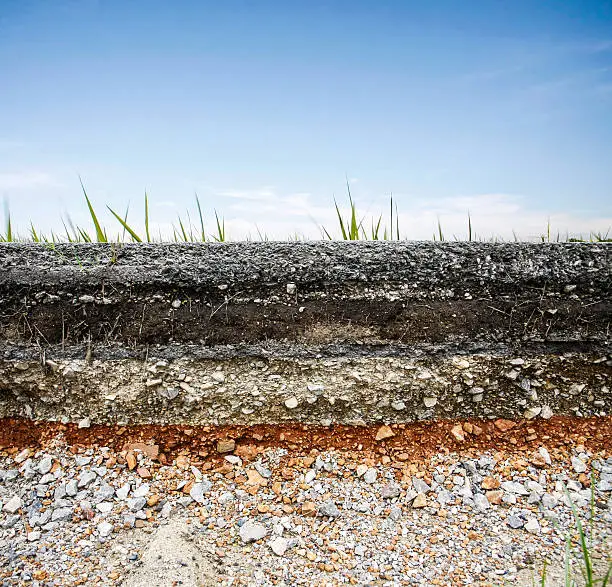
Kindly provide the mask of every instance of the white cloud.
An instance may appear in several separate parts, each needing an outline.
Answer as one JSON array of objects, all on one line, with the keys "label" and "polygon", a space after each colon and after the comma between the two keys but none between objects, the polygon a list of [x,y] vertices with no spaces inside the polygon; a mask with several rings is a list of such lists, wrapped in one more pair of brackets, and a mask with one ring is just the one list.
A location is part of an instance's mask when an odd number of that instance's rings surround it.
[{"label": "white cloud", "polygon": [[[511,240],[516,236],[522,239],[536,239],[547,232],[550,221],[551,237],[582,234],[586,236],[592,231],[607,232],[612,226],[612,217],[581,215],[562,210],[540,211],[529,207],[527,199],[516,195],[494,194],[464,195],[431,199],[408,198],[400,194],[393,196],[398,205],[400,232],[401,236],[410,239],[431,239],[438,229],[438,219],[446,239],[468,237],[468,212],[472,223],[472,234],[484,239],[497,238]],[[337,215],[334,206],[315,203],[312,195],[306,193],[280,194],[269,188],[259,190],[223,193],[235,201],[227,208],[220,207],[220,211],[224,213],[227,229],[232,238],[239,239],[257,235],[257,228],[271,239],[284,239],[296,233],[308,238],[321,238],[321,225],[338,237],[340,232]],[[388,200],[376,198],[376,206],[356,196],[355,200],[360,220],[368,231],[373,221],[382,215],[382,226],[389,223]],[[344,217],[348,219],[349,207],[341,200],[339,206]]]},{"label": "white cloud", "polygon": [[0,173],[0,192],[13,190],[17,191],[43,187],[47,188],[54,187],[59,187],[63,184],[49,173],[37,171],[27,171],[24,172]]}]

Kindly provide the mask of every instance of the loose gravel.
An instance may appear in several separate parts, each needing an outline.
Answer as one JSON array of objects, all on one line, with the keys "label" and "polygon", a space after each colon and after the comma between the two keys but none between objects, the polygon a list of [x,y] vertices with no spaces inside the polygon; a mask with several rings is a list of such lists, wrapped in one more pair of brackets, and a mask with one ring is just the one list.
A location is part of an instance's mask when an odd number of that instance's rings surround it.
[{"label": "loose gravel", "polygon": [[600,571],[610,564],[612,525],[612,456],[609,450],[590,451],[582,445],[548,446],[545,437],[515,450],[443,450],[419,461],[399,452],[390,456],[356,450],[293,450],[225,442],[214,455],[186,451],[167,459],[155,444],[131,443],[118,452],[104,446],[69,446],[60,433],[42,448],[6,448],[0,451],[0,585],[12,585],[229,585],[531,585],[547,560],[550,569],[562,568],[567,534],[572,538],[573,573],[580,574],[572,501],[591,536],[591,548]]}]

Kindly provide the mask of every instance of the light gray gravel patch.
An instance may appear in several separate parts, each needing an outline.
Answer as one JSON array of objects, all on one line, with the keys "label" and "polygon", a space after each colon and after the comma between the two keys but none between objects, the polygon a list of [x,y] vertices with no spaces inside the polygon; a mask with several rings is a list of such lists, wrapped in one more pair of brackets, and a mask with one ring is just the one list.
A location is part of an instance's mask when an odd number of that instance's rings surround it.
[{"label": "light gray gravel patch", "polygon": [[[579,479],[569,458],[540,468],[530,465],[513,468],[513,459],[497,462],[487,453],[468,459],[452,454],[438,454],[411,472],[398,473],[406,464],[366,464],[355,454],[349,459],[329,450],[288,476],[288,451],[268,449],[252,463],[245,457],[222,462],[244,479],[248,471],[259,471],[258,487],[227,478],[224,474],[203,470],[202,463],[160,465],[139,454],[139,464],[154,472],[145,482],[123,464],[105,466],[110,452],[103,449],[88,449],[90,459],[77,466],[74,457],[59,443],[44,454],[26,455],[16,476],[5,472],[15,470],[15,456],[0,454],[0,585],[12,586],[31,583],[65,585],[75,576],[84,578],[86,584],[142,586],[169,585],[179,580],[183,586],[226,585],[399,584],[423,586],[446,580],[448,585],[528,585],[526,577],[541,570],[544,558],[552,569],[562,568],[566,533],[574,528],[574,518],[564,494],[567,488],[587,528],[591,491]],[[598,487],[612,476],[612,458],[587,453],[582,446],[574,452],[597,477],[594,487],[593,550],[600,571],[612,536],[612,495]],[[48,458],[59,464],[59,475],[39,491],[37,477],[30,477],[28,463],[39,463]],[[95,479],[70,496],[69,485],[95,472]],[[483,488],[485,478],[498,478],[501,488],[492,492]],[[371,483],[364,478],[368,470],[377,473]]]}]

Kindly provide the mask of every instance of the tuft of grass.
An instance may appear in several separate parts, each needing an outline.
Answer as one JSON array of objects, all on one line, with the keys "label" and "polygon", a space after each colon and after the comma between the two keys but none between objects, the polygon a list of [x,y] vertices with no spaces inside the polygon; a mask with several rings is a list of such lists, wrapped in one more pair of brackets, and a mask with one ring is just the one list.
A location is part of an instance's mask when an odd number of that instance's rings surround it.
[{"label": "tuft of grass", "polygon": [[[607,587],[612,575],[612,562],[609,563],[606,574],[600,578],[596,579],[590,543],[593,537],[593,528],[595,512],[594,492],[595,482],[594,476],[592,474],[591,481],[590,518],[589,529],[589,535],[587,536],[578,511],[567,489],[563,489],[572,511],[578,536],[578,542],[581,556],[580,557],[581,572],[585,583],[585,587]],[[571,558],[571,534],[569,531],[566,535],[564,569],[565,587],[572,587],[576,585],[574,578],[572,577],[570,560]]]},{"label": "tuft of grass", "polygon": [[[348,200],[348,213],[343,212],[337,200],[334,198],[335,213],[340,231],[339,239],[347,241],[368,240],[401,240],[397,202],[391,192],[389,200],[389,215],[374,215],[366,222],[366,215],[361,215],[352,196],[350,182],[346,177],[346,192]],[[94,206],[86,191],[83,181],[79,175],[80,185],[93,227],[93,231],[74,224],[69,216],[61,219],[65,231],[61,235],[51,231],[49,236],[45,236],[30,222],[28,236],[24,240],[38,243],[45,242],[66,242],[73,243],[110,242],[107,231],[96,213]],[[206,242],[210,240],[217,242],[226,242],[228,238],[224,218],[215,208],[214,213],[214,228],[210,234],[206,231],[202,206],[197,192],[195,195],[197,214],[194,225],[188,209],[186,222],[179,214],[176,222],[172,224],[172,239],[176,242]],[[120,229],[115,242],[123,242],[127,237],[137,243],[158,241],[163,242],[165,237],[161,233],[161,228],[158,235],[151,235],[151,221],[148,192],[144,192],[144,233],[139,234],[134,225],[128,222],[129,205],[123,217],[111,207],[106,206],[113,220],[117,221]],[[545,233],[540,235],[540,242],[612,242],[611,230],[604,232],[592,232],[587,236],[570,237],[568,233],[563,237],[558,233],[553,237],[549,218]],[[0,242],[9,242],[18,240],[9,210],[5,201],[5,226],[3,232],[0,228]],[[475,234],[470,210],[467,216],[467,241],[486,240]],[[449,237],[444,233],[440,216],[432,240],[443,242]],[[327,227],[320,225],[313,220],[319,227],[322,237],[331,240],[335,238]],[[262,241],[270,240],[256,225],[257,234]],[[288,240],[306,240],[304,236],[296,235],[289,236]],[[514,241],[519,242],[519,237],[513,232]],[[455,240],[464,240],[465,238],[452,235]],[[498,243],[499,238],[488,239]]]}]

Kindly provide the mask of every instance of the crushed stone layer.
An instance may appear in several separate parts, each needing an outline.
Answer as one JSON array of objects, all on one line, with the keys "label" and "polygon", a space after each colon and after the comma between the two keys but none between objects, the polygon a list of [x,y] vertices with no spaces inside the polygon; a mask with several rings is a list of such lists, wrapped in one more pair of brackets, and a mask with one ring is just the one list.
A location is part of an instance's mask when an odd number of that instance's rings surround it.
[{"label": "crushed stone layer", "polygon": [[4,420],[0,429],[0,585],[124,585],[128,586],[207,585],[514,585],[525,587],[538,580],[547,561],[547,586],[562,585],[566,536],[570,537],[571,572],[579,578],[581,565],[572,503],[588,534],[597,577],[603,577],[612,560],[612,417],[583,419],[557,418],[527,422],[510,420],[449,422],[355,428],[343,427],[272,426],[215,428],[144,426],[122,428]]},{"label": "crushed stone layer", "polygon": [[612,413],[611,355],[609,351],[524,354],[508,348],[497,355],[482,351],[472,354],[432,354],[428,348],[421,348],[419,356],[405,357],[348,356],[295,358],[277,356],[275,347],[266,358],[243,357],[198,359],[191,356],[192,349],[178,346],[175,360],[161,359],[153,348],[144,359],[98,360],[95,353],[76,359],[60,359],[49,349],[37,358],[10,360],[0,358],[0,417],[26,417],[39,420],[78,421],[86,417],[99,424],[141,424],[152,423],[205,425],[277,423],[296,421],[312,424],[337,423],[351,425],[456,418],[549,418],[556,414],[583,416],[605,416]]}]

